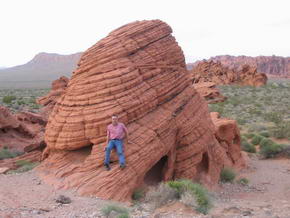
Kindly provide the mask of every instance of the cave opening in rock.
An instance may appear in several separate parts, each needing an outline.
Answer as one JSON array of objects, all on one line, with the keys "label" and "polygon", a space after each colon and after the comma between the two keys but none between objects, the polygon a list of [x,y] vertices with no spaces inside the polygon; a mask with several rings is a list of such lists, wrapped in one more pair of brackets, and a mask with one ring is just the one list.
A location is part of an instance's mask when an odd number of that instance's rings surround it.
[{"label": "cave opening in rock", "polygon": [[162,181],[164,176],[165,167],[167,166],[168,157],[167,156],[163,156],[146,174],[144,178],[144,183],[147,185],[151,185],[149,186],[156,185]]}]

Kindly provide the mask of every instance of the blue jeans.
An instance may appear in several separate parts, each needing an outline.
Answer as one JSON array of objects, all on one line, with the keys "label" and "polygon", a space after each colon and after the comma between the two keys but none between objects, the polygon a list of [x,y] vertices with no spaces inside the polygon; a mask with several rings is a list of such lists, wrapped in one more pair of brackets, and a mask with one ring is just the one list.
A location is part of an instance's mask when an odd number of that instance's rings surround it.
[{"label": "blue jeans", "polygon": [[119,158],[119,163],[120,165],[124,165],[125,163],[125,157],[123,151],[123,142],[122,140],[112,139],[114,140],[110,140],[107,147],[106,146],[105,161],[104,163],[106,164],[110,164],[110,154],[112,149],[115,148],[117,149],[117,153]]}]

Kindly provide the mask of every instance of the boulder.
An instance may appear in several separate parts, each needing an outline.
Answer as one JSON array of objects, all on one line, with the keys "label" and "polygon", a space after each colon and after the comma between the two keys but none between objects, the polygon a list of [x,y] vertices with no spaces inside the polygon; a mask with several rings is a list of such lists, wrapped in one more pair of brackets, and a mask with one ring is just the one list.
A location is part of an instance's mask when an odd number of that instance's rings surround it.
[{"label": "boulder", "polygon": [[227,98],[221,94],[218,88],[217,88],[215,83],[211,82],[202,82],[198,83],[194,83],[193,86],[200,95],[205,98],[205,100],[209,103],[213,103],[222,102],[226,100]]},{"label": "boulder", "polygon": [[[150,21],[137,21],[123,26],[115,30],[90,48],[83,54],[64,92],[58,99],[49,117],[45,133],[45,141],[48,145],[42,155],[45,159],[37,169],[42,179],[58,188],[72,188],[77,190],[79,194],[121,201],[129,201],[135,189],[147,183],[165,181],[181,178],[188,178],[210,185],[214,185],[218,182],[221,169],[226,165],[234,166],[243,162],[241,153],[238,148],[239,139],[234,136],[235,144],[221,143],[217,138],[216,128],[209,114],[207,103],[192,86],[185,64],[185,59],[182,51],[172,34],[172,29],[165,23],[159,20]],[[129,131],[129,139],[131,143],[125,145],[125,153],[127,165],[126,169],[120,169],[114,152],[110,171],[106,171],[103,166],[106,135],[106,127],[110,123],[112,114],[117,114],[120,121],[126,125]],[[233,130],[225,128],[228,132]],[[225,139],[231,138],[226,135]]]}]

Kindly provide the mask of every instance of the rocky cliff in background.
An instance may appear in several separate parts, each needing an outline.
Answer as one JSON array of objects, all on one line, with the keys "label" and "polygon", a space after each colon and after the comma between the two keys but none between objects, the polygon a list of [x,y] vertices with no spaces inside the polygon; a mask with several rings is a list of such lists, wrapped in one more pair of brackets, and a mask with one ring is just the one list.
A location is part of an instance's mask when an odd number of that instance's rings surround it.
[{"label": "rocky cliff in background", "polygon": [[51,53],[38,53],[32,60],[25,64],[9,68],[0,69],[0,88],[40,88],[44,87],[46,88],[50,87],[51,82],[61,76],[65,76],[70,77],[78,62],[82,53],[77,53],[69,55],[62,55]]},{"label": "rocky cliff in background", "polygon": [[193,83],[213,82],[218,85],[228,85],[233,84],[242,85],[259,86],[267,84],[267,76],[263,73],[257,72],[257,68],[253,66],[248,65],[244,65],[237,69],[232,69],[222,64],[221,62],[217,61],[209,60],[211,61],[201,61],[196,64],[189,72],[191,78]]},{"label": "rocky cliff in background", "polygon": [[210,59],[210,60],[219,61],[224,65],[227,66],[232,69],[236,69],[240,70],[242,66],[246,64],[248,65],[257,67],[258,72],[266,73],[268,76],[273,77],[290,78],[290,57],[270,56],[260,56],[256,57],[242,56],[237,56],[223,55],[221,56],[217,56]]}]

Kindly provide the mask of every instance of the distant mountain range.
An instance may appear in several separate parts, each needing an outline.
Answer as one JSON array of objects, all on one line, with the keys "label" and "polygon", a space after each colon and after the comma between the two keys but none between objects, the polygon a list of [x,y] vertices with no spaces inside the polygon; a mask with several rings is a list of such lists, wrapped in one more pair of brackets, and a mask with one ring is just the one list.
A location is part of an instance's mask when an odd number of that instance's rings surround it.
[{"label": "distant mountain range", "polygon": [[70,77],[72,72],[75,68],[82,54],[81,52],[69,55],[63,55],[52,53],[40,53],[35,56],[32,60],[25,64],[13,67],[7,68],[0,68],[0,88],[42,88],[46,88],[50,87],[51,82],[61,76],[65,76]]}]

